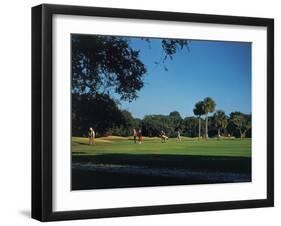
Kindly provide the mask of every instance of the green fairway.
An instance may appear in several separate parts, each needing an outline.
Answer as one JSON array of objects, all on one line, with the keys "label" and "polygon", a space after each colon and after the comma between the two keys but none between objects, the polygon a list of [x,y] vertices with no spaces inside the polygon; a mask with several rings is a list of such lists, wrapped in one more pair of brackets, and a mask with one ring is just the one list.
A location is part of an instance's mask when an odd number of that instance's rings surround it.
[{"label": "green fairway", "polygon": [[105,137],[96,139],[94,145],[88,145],[88,138],[84,138],[72,137],[72,155],[86,155],[109,154],[135,154],[139,155],[144,154],[171,155],[185,155],[208,156],[217,156],[240,157],[251,157],[251,139],[226,139],[216,140],[218,139],[199,140],[196,138],[182,138],[182,142],[179,142],[174,138],[169,139],[166,143],[161,143],[160,138],[145,138],[143,144],[135,144],[131,138],[115,137]]}]

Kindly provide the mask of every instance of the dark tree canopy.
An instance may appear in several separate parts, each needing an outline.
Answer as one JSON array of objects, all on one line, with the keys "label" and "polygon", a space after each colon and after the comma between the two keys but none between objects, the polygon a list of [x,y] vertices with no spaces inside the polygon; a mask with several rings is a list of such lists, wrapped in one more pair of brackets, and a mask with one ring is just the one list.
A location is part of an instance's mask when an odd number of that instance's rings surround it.
[{"label": "dark tree canopy", "polygon": [[203,101],[204,105],[203,103],[203,108],[205,112],[206,116],[209,112],[210,113],[214,112],[216,105],[215,101],[211,98],[210,97],[206,97]]},{"label": "dark tree canopy", "polygon": [[246,114],[239,112],[233,112],[231,113],[230,114],[229,124],[228,128],[229,130],[230,131],[237,136],[237,131],[239,135],[241,139],[242,138],[246,137],[247,133],[251,128],[251,115]]},{"label": "dark tree canopy", "polygon": [[166,60],[168,56],[171,59],[173,59],[173,55],[179,50],[181,50],[185,47],[189,48],[188,47],[189,40],[179,39],[162,39],[162,47],[165,53],[164,60]]},{"label": "dark tree canopy", "polygon": [[194,115],[198,116],[199,117],[203,115],[204,113],[205,115],[204,106],[204,102],[202,101],[200,101],[195,104],[195,108],[193,110]]},{"label": "dark tree canopy", "polygon": [[145,116],[141,123],[142,131],[143,129],[143,134],[146,136],[159,136],[162,130],[165,132],[167,136],[172,137],[176,137],[178,132],[176,131],[181,130],[182,122],[183,121],[179,113],[180,112],[175,111],[173,112],[172,112],[168,115],[149,115]]},{"label": "dark tree canopy", "polygon": [[112,91],[120,95],[121,99],[126,100],[134,100],[137,96],[137,92],[144,86],[142,77],[146,73],[146,69],[143,63],[139,59],[139,51],[132,49],[129,45],[127,40],[123,38],[114,36],[103,36],[81,35],[72,35],[72,93],[95,95],[97,93],[108,93]]},{"label": "dark tree canopy", "polygon": [[190,137],[197,137],[199,135],[198,128],[199,130],[198,119],[195,117],[187,117],[183,119],[182,126],[182,135]]},{"label": "dark tree canopy", "polygon": [[179,119],[183,119],[182,118],[179,112],[177,111],[172,111],[174,112],[170,112],[169,116],[172,117]]},{"label": "dark tree canopy", "polygon": [[87,136],[87,132],[91,126],[96,131],[98,136],[103,135],[111,128],[125,124],[126,124],[126,119],[114,101],[106,94],[96,94],[95,96],[89,95],[83,95],[83,96],[72,94],[72,136]]},{"label": "dark tree canopy", "polygon": [[169,114],[169,118],[174,127],[175,132],[176,131],[181,130],[182,120],[183,120],[179,112],[178,111],[174,111]]},{"label": "dark tree canopy", "polygon": [[[137,93],[144,85],[143,78],[147,71],[144,64],[139,58],[140,50],[133,49],[129,44],[129,38],[116,36],[87,35],[73,34],[72,37],[72,93],[95,95],[97,93],[108,93],[113,92],[119,94],[121,99],[131,101],[137,98]],[[168,39],[162,39],[161,41],[164,54],[164,62],[169,56],[172,60],[172,56],[179,50],[188,45],[188,40]],[[149,41],[149,39],[144,40]]]},{"label": "dark tree canopy", "polygon": [[121,112],[124,122],[123,121],[122,125],[117,125],[107,131],[108,133],[108,135],[125,136],[132,136],[133,134],[133,129],[137,129],[141,127],[140,126],[141,120],[139,119],[134,118],[130,112],[126,110],[122,110]]},{"label": "dark tree canopy", "polygon": [[215,126],[218,131],[217,130],[218,134],[218,138],[219,138],[221,134],[221,130],[225,129],[227,126],[227,117],[224,111],[220,110],[217,110],[214,115],[213,114],[212,120]]}]

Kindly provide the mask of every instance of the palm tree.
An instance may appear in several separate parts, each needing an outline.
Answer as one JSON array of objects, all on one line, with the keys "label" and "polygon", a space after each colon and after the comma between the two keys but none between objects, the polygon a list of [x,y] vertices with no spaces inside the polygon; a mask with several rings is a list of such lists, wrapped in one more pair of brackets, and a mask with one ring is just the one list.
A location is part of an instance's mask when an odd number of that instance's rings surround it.
[{"label": "palm tree", "polygon": [[203,107],[206,119],[205,127],[206,133],[206,139],[208,139],[208,113],[210,113],[214,112],[216,104],[214,100],[212,98],[208,97],[206,97],[203,101]]},{"label": "palm tree", "polygon": [[231,117],[230,120],[237,128],[239,130],[240,136],[241,139],[245,137],[246,133],[251,127],[251,121],[250,117],[240,112],[235,112],[230,114]]},{"label": "palm tree", "polygon": [[194,115],[198,116],[198,125],[199,129],[198,134],[198,138],[200,138],[201,134],[201,117],[205,112],[203,107],[204,105],[203,101],[200,101],[195,104],[195,108],[193,109]]},{"label": "palm tree", "polygon": [[213,117],[215,125],[218,131],[218,140],[220,137],[220,133],[221,129],[222,129],[226,128],[227,124],[227,117],[224,111],[221,110],[217,110],[214,115]]}]

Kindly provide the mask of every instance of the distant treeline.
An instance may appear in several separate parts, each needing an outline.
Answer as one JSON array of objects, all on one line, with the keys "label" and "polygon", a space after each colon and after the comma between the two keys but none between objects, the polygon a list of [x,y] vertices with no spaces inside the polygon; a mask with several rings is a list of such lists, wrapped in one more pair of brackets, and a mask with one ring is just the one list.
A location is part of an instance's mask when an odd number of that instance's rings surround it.
[{"label": "distant treeline", "polygon": [[[118,136],[132,136],[133,130],[134,128],[142,130],[142,135],[151,137],[158,136],[162,130],[170,137],[176,137],[179,130],[182,136],[195,137],[209,137],[232,136],[242,138],[247,137],[251,137],[251,114],[246,114],[239,112],[233,112],[227,115],[221,110],[215,111],[215,103],[211,98],[207,98],[195,104],[194,112],[195,116],[193,116],[182,118],[179,112],[173,111],[168,115],[147,115],[142,119],[134,118],[131,113],[126,110],[121,110],[116,102],[112,98],[105,94],[98,94],[94,97],[91,95],[72,95],[72,136],[87,136],[88,134],[89,127],[92,127],[95,131],[97,136],[115,135]],[[212,112],[215,114],[209,116],[207,115]]]}]

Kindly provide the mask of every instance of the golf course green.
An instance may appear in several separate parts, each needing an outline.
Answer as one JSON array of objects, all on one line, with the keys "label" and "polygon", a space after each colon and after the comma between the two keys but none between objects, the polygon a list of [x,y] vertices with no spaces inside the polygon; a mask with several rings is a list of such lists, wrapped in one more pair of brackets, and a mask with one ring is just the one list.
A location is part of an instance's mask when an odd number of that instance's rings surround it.
[{"label": "golf course green", "polygon": [[221,156],[244,157],[251,157],[251,139],[239,139],[223,138],[219,140],[215,138],[206,140],[205,139],[191,138],[185,138],[184,136],[180,142],[175,138],[171,138],[165,143],[161,142],[160,138],[144,138],[144,142],[142,144],[136,143],[135,145],[132,138],[110,136],[110,137],[97,138],[94,145],[88,145],[88,138],[72,137],[72,155],[86,155],[111,154],[153,154],[176,155],[189,155],[212,156]]},{"label": "golf course green", "polygon": [[95,144],[89,146],[87,138],[72,137],[72,190],[98,189],[113,188],[136,187],[199,184],[246,182],[251,182],[251,139],[223,138],[219,140],[213,138],[207,139],[189,138],[183,137],[180,142],[175,138],[170,139],[163,144],[159,137],[151,138],[145,137],[142,143],[134,143],[133,138],[109,136],[95,139]]}]

